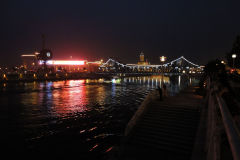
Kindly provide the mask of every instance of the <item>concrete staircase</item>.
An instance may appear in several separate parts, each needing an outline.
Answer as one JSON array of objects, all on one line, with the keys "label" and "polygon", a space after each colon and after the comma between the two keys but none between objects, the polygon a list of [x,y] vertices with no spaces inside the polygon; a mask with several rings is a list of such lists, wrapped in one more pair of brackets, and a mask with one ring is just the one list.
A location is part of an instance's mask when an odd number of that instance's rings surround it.
[{"label": "concrete staircase", "polygon": [[121,152],[120,159],[161,159],[165,160],[167,159],[176,160],[180,159],[185,160],[191,159],[192,152],[199,123],[200,115],[199,109],[201,102],[201,97],[193,94],[193,90],[189,88],[175,97],[171,97],[167,98],[163,101],[156,100],[151,102],[147,107],[148,107],[132,130],[126,138],[124,144],[121,148]]}]

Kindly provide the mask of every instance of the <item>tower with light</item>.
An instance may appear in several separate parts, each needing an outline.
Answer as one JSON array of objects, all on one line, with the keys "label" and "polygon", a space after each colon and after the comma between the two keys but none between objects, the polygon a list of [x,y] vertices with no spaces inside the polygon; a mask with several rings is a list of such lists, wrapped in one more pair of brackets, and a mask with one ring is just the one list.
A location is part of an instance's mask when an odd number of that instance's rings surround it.
[{"label": "tower with light", "polygon": [[46,49],[45,46],[45,37],[46,36],[42,35],[42,49],[38,55],[37,54],[37,58],[38,60],[43,62],[43,64],[46,64],[47,60],[51,60],[52,59],[52,55],[53,55],[51,50],[50,49]]}]

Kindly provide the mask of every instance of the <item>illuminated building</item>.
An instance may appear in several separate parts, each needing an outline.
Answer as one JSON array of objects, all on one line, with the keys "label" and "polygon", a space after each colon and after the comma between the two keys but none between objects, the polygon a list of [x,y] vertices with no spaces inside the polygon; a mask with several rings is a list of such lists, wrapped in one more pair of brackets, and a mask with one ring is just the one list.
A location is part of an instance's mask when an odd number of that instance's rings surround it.
[{"label": "illuminated building", "polygon": [[140,62],[144,62],[144,53],[142,51],[140,54]]},{"label": "illuminated building", "polygon": [[104,60],[99,60],[101,61],[87,62],[87,66],[88,72],[94,72],[98,71],[100,66],[102,65],[103,61]]},{"label": "illuminated building", "polygon": [[36,68],[37,64],[38,64],[37,55],[38,53],[37,52],[34,54],[25,54],[21,55],[22,63],[24,68],[27,69],[32,69]]},{"label": "illuminated building", "polygon": [[[85,60],[76,61],[78,60],[73,61],[72,59],[71,61],[65,60],[47,60],[46,62],[46,66],[49,68],[53,67],[56,72],[60,71],[71,72],[82,72],[86,71],[87,67],[86,62]],[[41,65],[45,64],[44,63],[44,61],[40,60],[39,63]]]},{"label": "illuminated building", "polygon": [[[71,72],[96,72],[101,64],[102,64],[102,61],[89,62],[86,60],[49,60],[45,62],[48,67],[53,67],[56,72],[60,71]],[[40,60],[39,63],[39,65],[43,65],[44,63],[44,62]]]},{"label": "illuminated building", "polygon": [[149,65],[151,63],[147,62],[147,59],[145,62],[144,57],[144,53],[142,51],[140,54],[140,62],[139,60],[138,65]]},{"label": "illuminated building", "polygon": [[[86,60],[45,60],[47,68],[54,68],[54,71],[59,72],[57,71],[74,72],[94,72],[98,71],[98,69],[103,62],[103,60],[97,61],[89,62]],[[36,52],[35,54],[25,54],[21,55],[22,63],[23,61],[22,65],[23,65],[25,69],[30,70],[35,70],[35,72],[38,68],[42,68],[44,64],[44,60],[39,60],[38,57],[40,53]]]},{"label": "illuminated building", "polygon": [[93,62],[89,62],[86,60],[52,60],[53,56],[53,54],[51,50],[50,49],[46,49],[45,44],[45,37],[46,36],[42,35],[42,49],[34,54],[27,54],[21,55],[23,61],[23,65],[25,69],[43,72],[70,72],[68,73],[75,72],[96,72],[99,68],[103,61],[103,60]]}]

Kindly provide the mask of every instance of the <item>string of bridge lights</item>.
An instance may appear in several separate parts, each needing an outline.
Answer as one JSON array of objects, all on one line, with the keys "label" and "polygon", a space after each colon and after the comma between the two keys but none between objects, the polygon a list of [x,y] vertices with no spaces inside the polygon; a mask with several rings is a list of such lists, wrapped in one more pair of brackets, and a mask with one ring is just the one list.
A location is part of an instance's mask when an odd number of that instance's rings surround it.
[{"label": "string of bridge lights", "polygon": [[188,60],[183,56],[180,57],[168,63],[162,65],[164,65],[165,66],[171,64],[171,65],[175,62],[181,59],[185,60],[186,61],[192,65],[197,67],[201,67],[199,65],[195,64]]},{"label": "string of bridge lights", "polygon": [[196,67],[200,67],[199,65],[195,64],[188,60],[183,56],[180,57],[170,62],[160,65],[139,65],[131,66],[133,65],[129,66],[127,63],[126,65],[118,62],[110,58],[109,60],[108,58],[108,61],[102,64],[100,67],[104,67],[106,65],[110,62],[112,61],[113,62],[120,66],[125,67],[133,68],[141,66],[146,67],[154,67],[158,68],[159,67],[171,65],[175,62],[181,59],[185,60],[187,62]]}]

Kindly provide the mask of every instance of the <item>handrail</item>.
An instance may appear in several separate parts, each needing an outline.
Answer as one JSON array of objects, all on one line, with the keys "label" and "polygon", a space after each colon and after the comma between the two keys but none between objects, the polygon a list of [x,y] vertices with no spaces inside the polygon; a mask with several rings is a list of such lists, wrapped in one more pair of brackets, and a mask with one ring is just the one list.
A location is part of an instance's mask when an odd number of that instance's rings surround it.
[{"label": "handrail", "polygon": [[228,109],[223,99],[216,94],[216,97],[218,105],[220,109],[221,114],[223,123],[227,136],[232,153],[233,157],[234,160],[240,160],[240,136],[237,129],[236,130],[236,126]]}]

